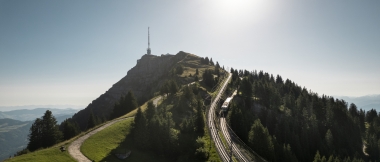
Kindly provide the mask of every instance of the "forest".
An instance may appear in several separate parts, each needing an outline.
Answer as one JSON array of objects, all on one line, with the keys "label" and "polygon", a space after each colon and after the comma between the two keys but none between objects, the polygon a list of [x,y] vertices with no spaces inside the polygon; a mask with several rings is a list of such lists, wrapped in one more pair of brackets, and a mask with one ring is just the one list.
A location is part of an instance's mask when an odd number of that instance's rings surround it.
[{"label": "forest", "polygon": [[[280,75],[275,76],[262,72],[231,69],[232,77],[232,82],[229,84],[228,93],[237,88],[239,89],[238,97],[235,97],[227,115],[229,123],[232,128],[239,137],[255,151],[269,161],[379,161],[380,134],[379,119],[379,115],[374,109],[370,111],[366,112],[362,109],[358,109],[354,103],[349,104],[343,100],[324,95],[320,95],[305,88],[300,86],[288,79],[284,81]],[[365,149],[363,153],[363,145]]]}]

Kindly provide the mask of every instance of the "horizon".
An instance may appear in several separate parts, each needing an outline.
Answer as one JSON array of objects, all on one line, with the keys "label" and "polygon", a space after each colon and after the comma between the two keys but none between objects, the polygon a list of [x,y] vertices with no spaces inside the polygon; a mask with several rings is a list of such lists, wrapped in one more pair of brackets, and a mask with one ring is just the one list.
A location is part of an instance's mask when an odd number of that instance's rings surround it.
[{"label": "horizon", "polygon": [[[88,104],[86,105],[71,105],[65,104],[59,105],[43,104],[41,105],[24,105],[8,106],[4,106],[0,105],[0,112],[4,112],[16,110],[20,110],[27,109],[29,110],[43,108],[62,109],[70,109],[81,110],[86,108]],[[380,97],[380,94],[372,94],[370,95],[360,96],[356,97],[350,96],[331,96],[329,97],[333,97],[336,99],[342,99],[344,100],[349,104],[353,103],[357,105],[359,109],[361,108],[358,103],[353,102],[352,100],[354,100],[360,98],[376,97]],[[375,107],[373,108],[380,111],[380,107]],[[346,100],[348,99],[347,98],[351,99],[351,101]],[[317,95],[321,96],[320,94]]]},{"label": "horizon", "polygon": [[0,1],[0,53],[2,57],[0,61],[0,107],[14,107],[26,105],[79,105],[84,108],[127,74],[128,70],[136,65],[136,61],[145,53],[148,46],[148,27],[150,27],[150,47],[154,56],[169,53],[175,54],[179,51],[184,51],[203,57],[211,58],[222,66],[240,69],[263,71],[275,75],[280,75],[284,80],[288,78],[297,84],[321,95],[334,96],[360,97],[370,95],[380,95],[380,63],[379,47],[380,39],[380,20],[379,1],[354,2],[338,1],[320,1],[314,2],[294,1],[286,2],[248,1],[205,1],[197,0],[189,2],[165,1],[160,2],[150,1],[127,2],[123,1],[101,2],[82,1],[78,2],[62,2],[40,1],[26,2]]},{"label": "horizon", "polygon": [[68,109],[81,110],[87,107],[88,106],[72,105],[21,105],[17,106],[0,106],[0,112],[6,112],[16,110],[26,110],[43,109]]}]

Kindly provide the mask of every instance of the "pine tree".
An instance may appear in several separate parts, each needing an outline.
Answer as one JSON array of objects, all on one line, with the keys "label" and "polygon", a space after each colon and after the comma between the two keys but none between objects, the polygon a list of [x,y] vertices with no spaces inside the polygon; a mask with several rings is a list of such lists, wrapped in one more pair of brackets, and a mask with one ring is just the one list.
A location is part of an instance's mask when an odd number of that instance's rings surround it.
[{"label": "pine tree", "polygon": [[199,80],[198,75],[195,75],[194,80],[196,82],[200,81]]},{"label": "pine tree", "polygon": [[317,151],[314,158],[313,162],[321,162],[321,157],[319,153],[319,151]]},{"label": "pine tree", "polygon": [[244,78],[241,83],[241,89],[240,87],[243,96],[250,98],[251,98],[252,94],[252,85],[248,80],[247,78]]},{"label": "pine tree", "polygon": [[49,147],[57,143],[61,140],[62,136],[62,133],[59,131],[56,119],[55,118],[50,110],[47,110],[42,118],[42,126],[43,124],[42,131],[42,136],[43,140],[42,143],[42,147]]},{"label": "pine tree", "polygon": [[218,64],[217,63],[217,67],[216,65],[214,71],[218,78],[220,77],[220,69],[219,71],[220,68]]},{"label": "pine tree", "polygon": [[[110,116],[111,119],[113,119],[121,116],[126,114],[131,111],[137,108],[138,104],[136,99],[131,91],[128,91],[127,95],[123,97],[122,96],[117,104],[116,103],[113,110]],[[96,122],[99,123],[97,120],[99,119],[95,119]]]},{"label": "pine tree", "polygon": [[325,136],[325,140],[327,145],[330,150],[333,150],[333,136],[330,130],[331,129],[328,129]]},{"label": "pine tree", "polygon": [[62,133],[59,131],[56,119],[55,118],[50,110],[46,110],[45,114],[41,117],[43,119],[37,118],[30,129],[30,134],[28,135],[29,139],[29,142],[27,148],[31,151],[37,150],[39,148],[44,148],[49,147],[59,142],[62,138]]},{"label": "pine tree", "polygon": [[210,60],[210,64],[213,65],[214,65],[214,63],[211,57]]},{"label": "pine tree", "polygon": [[170,90],[169,82],[167,81],[161,86],[160,93],[162,95],[166,95],[167,96],[169,94]]},{"label": "pine tree", "polygon": [[37,150],[37,149],[42,147],[42,122],[40,118],[37,118],[32,125],[30,129],[30,134],[28,136],[29,142],[27,148],[31,151]]},{"label": "pine tree", "polygon": [[204,64],[209,65],[209,61],[210,62],[208,57],[205,57]]},{"label": "pine tree", "polygon": [[156,110],[156,108],[152,101],[149,101],[147,107],[146,112],[145,110],[146,116],[146,117],[148,120],[152,119],[152,118],[154,115],[156,111],[155,108]]},{"label": "pine tree", "polygon": [[137,100],[134,95],[131,91],[129,91],[126,97],[125,103],[125,107],[121,109],[124,111],[122,111],[122,115],[126,114],[131,111],[137,108],[138,106]]},{"label": "pine tree", "polygon": [[93,110],[91,110],[88,120],[87,125],[87,129],[89,129],[95,127],[97,125],[95,117],[92,111]]},{"label": "pine tree", "polygon": [[209,69],[205,70],[205,71],[202,76],[203,80],[203,81],[207,86],[212,87],[216,84],[215,83],[214,77],[212,73],[212,70],[208,70]]},{"label": "pine tree", "polygon": [[147,127],[147,120],[144,114],[145,113],[142,113],[140,106],[137,111],[136,115],[134,119],[134,140],[138,147],[139,147],[142,149],[147,149],[150,147],[149,136],[149,131]]},{"label": "pine tree", "polygon": [[70,138],[74,137],[79,134],[80,130],[79,132],[79,127],[77,123],[73,124],[70,120],[66,119],[66,120],[61,123],[61,124],[63,127],[63,139],[65,140],[72,139]]},{"label": "pine tree", "polygon": [[177,93],[179,89],[177,83],[173,80],[171,80],[170,83],[170,93],[173,95]]},{"label": "pine tree", "polygon": [[205,121],[204,118],[202,108],[202,102],[198,100],[197,107],[196,120],[195,119],[196,125],[196,132],[202,135],[204,134]]},{"label": "pine tree", "polygon": [[250,131],[249,134],[249,143],[250,147],[260,155],[261,155],[268,160],[272,161],[273,159],[274,161],[274,146],[272,142],[272,138],[269,133],[267,129],[261,123],[260,119],[257,119],[252,126]]}]

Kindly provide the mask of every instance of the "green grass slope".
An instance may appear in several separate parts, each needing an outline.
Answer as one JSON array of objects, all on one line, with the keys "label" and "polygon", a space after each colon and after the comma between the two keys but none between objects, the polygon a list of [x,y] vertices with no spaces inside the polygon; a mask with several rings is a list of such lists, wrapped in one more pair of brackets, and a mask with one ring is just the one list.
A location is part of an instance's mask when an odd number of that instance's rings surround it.
[{"label": "green grass slope", "polygon": [[[99,161],[124,161],[117,158],[114,154],[117,153],[123,153],[127,150],[133,151],[127,161],[148,161],[146,162],[152,161],[163,162],[167,160],[157,156],[154,153],[141,151],[135,148],[133,140],[130,135],[133,121],[133,116],[135,116],[137,109],[119,118],[128,118],[124,120],[116,123],[101,131],[87,139],[83,144],[81,148],[81,152],[87,157],[92,160]],[[140,107],[144,112],[147,107],[147,102]]]},{"label": "green grass slope", "polygon": [[168,161],[151,153],[141,151],[135,148],[133,140],[130,134],[131,129],[131,125],[133,121],[133,118],[129,118],[113,125],[92,136],[84,142],[81,148],[82,153],[90,159],[97,161],[123,161],[125,160],[120,160],[113,154],[118,153],[123,153],[128,150],[133,151],[127,161],[138,161],[142,162],[147,161],[145,162],[156,161],[161,162]]},{"label": "green grass slope", "polygon": [[71,157],[67,151],[61,152],[58,146],[54,146],[56,147],[53,147],[37,151],[20,156],[18,156],[14,158],[6,160],[6,162],[23,162],[27,161],[44,162],[53,162],[51,161],[58,162],[75,162],[75,160]]}]

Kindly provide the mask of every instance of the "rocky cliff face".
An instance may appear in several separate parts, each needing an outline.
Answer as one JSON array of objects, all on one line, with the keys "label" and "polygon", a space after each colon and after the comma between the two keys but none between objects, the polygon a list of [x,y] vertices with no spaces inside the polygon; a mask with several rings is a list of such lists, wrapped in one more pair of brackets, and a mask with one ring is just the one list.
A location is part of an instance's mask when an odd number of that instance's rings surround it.
[{"label": "rocky cliff face", "polygon": [[135,96],[139,102],[143,102],[153,97],[153,93],[158,91],[159,86],[163,83],[162,78],[166,77],[175,64],[185,58],[188,53],[180,52],[175,55],[163,55],[159,56],[151,55],[143,55],[139,61],[138,59],[136,66],[129,70],[126,76],[119,81],[115,84],[107,91],[91,103],[84,109],[80,111],[71,118],[78,123],[82,129],[86,129],[88,117],[91,110],[96,116],[101,117],[108,118],[116,102],[118,102],[121,97],[127,94],[128,91],[132,91]]}]

